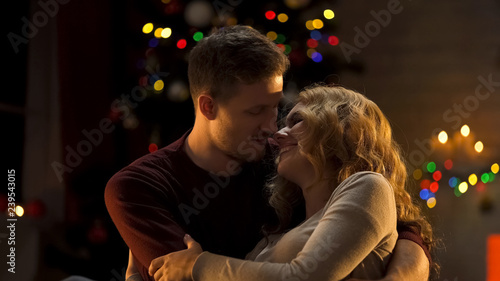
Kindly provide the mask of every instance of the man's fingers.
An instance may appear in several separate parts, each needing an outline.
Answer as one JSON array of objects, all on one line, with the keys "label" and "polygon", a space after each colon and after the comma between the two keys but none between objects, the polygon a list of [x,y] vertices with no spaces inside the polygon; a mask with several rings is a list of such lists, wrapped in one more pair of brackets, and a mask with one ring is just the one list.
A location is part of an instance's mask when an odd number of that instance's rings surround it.
[{"label": "man's fingers", "polygon": [[164,256],[156,258],[152,261],[148,270],[149,275],[152,276],[153,276],[156,271],[163,265],[164,261]]},{"label": "man's fingers", "polygon": [[199,242],[198,244],[189,234],[186,234],[184,237],[184,242],[186,245],[188,249],[190,249],[194,247],[199,246]]}]

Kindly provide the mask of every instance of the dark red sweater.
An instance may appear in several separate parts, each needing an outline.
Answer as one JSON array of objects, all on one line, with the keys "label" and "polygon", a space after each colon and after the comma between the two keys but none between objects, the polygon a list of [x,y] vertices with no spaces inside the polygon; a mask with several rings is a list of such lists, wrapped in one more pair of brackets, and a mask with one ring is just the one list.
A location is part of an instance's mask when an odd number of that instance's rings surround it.
[{"label": "dark red sweater", "polygon": [[[154,280],[148,274],[149,265],[153,259],[171,252],[186,249],[183,240],[184,233],[189,233],[204,249],[213,253],[239,258],[243,258],[257,243],[262,238],[261,227],[276,220],[274,210],[268,205],[264,190],[265,181],[275,172],[272,153],[273,149],[268,145],[266,157],[257,163],[247,163],[242,166],[241,172],[231,177],[219,177],[198,167],[192,162],[183,149],[184,142],[189,132],[182,137],[166,147],[140,158],[114,175],[108,182],[105,192],[105,200],[108,211],[120,234],[136,258],[135,262],[143,280]],[[404,229],[400,234],[422,246],[422,240],[409,229]]]}]

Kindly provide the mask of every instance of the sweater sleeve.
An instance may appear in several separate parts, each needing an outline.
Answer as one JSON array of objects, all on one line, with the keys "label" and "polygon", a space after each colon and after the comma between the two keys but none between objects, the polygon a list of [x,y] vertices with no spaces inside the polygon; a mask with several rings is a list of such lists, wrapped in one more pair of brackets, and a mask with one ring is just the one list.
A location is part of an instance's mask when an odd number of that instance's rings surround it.
[{"label": "sweater sleeve", "polygon": [[393,189],[382,176],[373,174],[355,174],[342,183],[334,192],[318,225],[306,243],[304,247],[290,263],[255,262],[231,258],[204,252],[198,257],[193,268],[192,276],[194,281],[217,280],[225,281],[233,280],[246,281],[256,280],[265,281],[288,280],[339,280],[348,276],[358,264],[386,238],[395,232],[396,222],[396,213]]},{"label": "sweater sleeve", "polygon": [[123,239],[134,255],[137,268],[144,280],[152,280],[147,271],[152,260],[157,257],[176,251],[186,249],[182,239],[185,232],[175,219],[168,207],[169,196],[159,182],[158,175],[153,170],[149,171],[146,164],[143,170],[131,169],[122,170],[111,178],[105,189],[105,201],[109,214]]}]

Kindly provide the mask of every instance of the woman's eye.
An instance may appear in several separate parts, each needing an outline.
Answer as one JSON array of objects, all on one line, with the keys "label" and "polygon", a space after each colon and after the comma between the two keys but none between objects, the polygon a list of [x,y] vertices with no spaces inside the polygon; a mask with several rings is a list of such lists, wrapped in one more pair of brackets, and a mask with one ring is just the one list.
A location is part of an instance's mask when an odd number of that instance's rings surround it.
[{"label": "woman's eye", "polygon": [[253,115],[257,115],[261,113],[262,112],[262,108],[256,108],[258,109],[253,109],[248,111],[248,113],[252,114]]},{"label": "woman's eye", "polygon": [[302,115],[301,117],[299,114],[294,114],[290,120],[290,127],[291,127],[302,121],[303,121]]}]

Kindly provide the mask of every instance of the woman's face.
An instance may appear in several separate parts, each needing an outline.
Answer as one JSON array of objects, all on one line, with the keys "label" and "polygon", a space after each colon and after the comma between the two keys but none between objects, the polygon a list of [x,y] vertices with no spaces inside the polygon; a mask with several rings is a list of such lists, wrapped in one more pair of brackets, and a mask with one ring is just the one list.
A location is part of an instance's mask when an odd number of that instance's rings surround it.
[{"label": "woman's face", "polygon": [[312,165],[306,157],[301,153],[298,144],[301,139],[299,134],[304,131],[305,127],[300,111],[305,106],[299,102],[289,113],[286,119],[286,126],[274,134],[274,139],[278,142],[280,150],[279,153],[279,161],[277,170],[279,175],[303,188],[314,182],[315,178],[314,170]]}]

